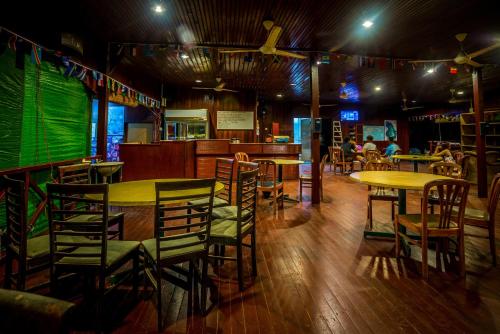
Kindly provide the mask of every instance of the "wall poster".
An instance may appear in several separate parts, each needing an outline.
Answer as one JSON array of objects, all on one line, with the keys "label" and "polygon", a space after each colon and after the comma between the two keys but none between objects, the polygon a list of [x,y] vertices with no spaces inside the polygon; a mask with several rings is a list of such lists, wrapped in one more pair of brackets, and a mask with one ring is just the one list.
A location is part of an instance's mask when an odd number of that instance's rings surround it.
[{"label": "wall poster", "polygon": [[396,139],[397,141],[397,120],[386,120],[384,121],[385,133],[385,140],[389,140],[390,137],[393,137],[395,141]]}]

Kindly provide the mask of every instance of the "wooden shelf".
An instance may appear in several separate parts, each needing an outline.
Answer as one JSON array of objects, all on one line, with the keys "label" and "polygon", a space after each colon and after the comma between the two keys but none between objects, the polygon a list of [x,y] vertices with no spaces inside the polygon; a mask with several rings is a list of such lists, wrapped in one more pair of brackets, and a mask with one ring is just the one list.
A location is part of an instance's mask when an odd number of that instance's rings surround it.
[{"label": "wooden shelf", "polygon": [[462,134],[462,136],[473,137],[475,137],[475,134]]}]

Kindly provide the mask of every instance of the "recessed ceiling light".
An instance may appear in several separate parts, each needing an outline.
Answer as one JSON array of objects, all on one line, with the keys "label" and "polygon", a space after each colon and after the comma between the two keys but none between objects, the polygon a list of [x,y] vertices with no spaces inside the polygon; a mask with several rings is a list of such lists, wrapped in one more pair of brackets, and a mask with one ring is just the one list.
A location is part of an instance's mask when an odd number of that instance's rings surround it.
[{"label": "recessed ceiling light", "polygon": [[202,80],[196,79],[198,80],[195,80],[196,83],[202,83]]},{"label": "recessed ceiling light", "polygon": [[290,83],[290,86],[296,86],[296,84],[294,83]]},{"label": "recessed ceiling light", "polygon": [[279,93],[277,94],[276,95],[277,98],[282,98],[283,96],[283,94]]},{"label": "recessed ceiling light", "polygon": [[457,95],[463,95],[464,93],[464,91],[460,90],[458,92],[457,90]]},{"label": "recessed ceiling light", "polygon": [[316,64],[319,65],[321,64],[321,61],[317,61]]},{"label": "recessed ceiling light", "polygon": [[435,69],[432,67],[428,69],[427,72],[427,73],[431,74],[435,72]]},{"label": "recessed ceiling light", "polygon": [[190,58],[189,57],[189,55],[185,53],[183,53],[182,55],[181,53],[181,58],[184,59]]},{"label": "recessed ceiling light", "polygon": [[368,29],[372,27],[373,25],[373,21],[369,20],[365,20],[362,25],[364,28]]},{"label": "recessed ceiling light", "polygon": [[382,90],[381,86],[375,86],[374,90],[377,91],[381,91]]},{"label": "recessed ceiling light", "polygon": [[165,10],[164,6],[162,4],[158,4],[153,7],[155,8],[153,8],[156,13],[163,13]]},{"label": "recessed ceiling light", "polygon": [[413,103],[414,103],[418,102],[415,100],[410,101]]}]

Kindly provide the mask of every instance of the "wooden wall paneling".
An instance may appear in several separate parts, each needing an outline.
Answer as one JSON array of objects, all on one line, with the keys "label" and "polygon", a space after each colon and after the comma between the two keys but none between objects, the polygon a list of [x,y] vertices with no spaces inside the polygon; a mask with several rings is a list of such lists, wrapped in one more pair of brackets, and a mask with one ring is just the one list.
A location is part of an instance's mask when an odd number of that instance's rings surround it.
[{"label": "wooden wall paneling", "polygon": [[211,154],[222,154],[224,155],[230,153],[230,145],[229,140],[219,140],[196,140],[196,155]]},{"label": "wooden wall paneling", "polygon": [[483,88],[482,77],[482,68],[475,68],[472,75],[473,87],[474,112],[475,114],[476,149],[477,157],[477,175],[478,197],[482,198],[486,198],[488,194],[487,183],[487,179],[485,147],[485,136],[481,132],[481,123],[484,122]]}]

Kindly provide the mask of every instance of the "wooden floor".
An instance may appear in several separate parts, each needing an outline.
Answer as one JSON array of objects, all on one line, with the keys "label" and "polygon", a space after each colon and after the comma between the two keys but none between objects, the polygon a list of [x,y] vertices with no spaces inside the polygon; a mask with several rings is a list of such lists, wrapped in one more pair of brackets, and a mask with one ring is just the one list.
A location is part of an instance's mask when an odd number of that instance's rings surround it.
[{"label": "wooden floor", "polygon": [[[411,252],[417,259],[395,259],[393,241],[365,240],[362,233],[366,222],[366,186],[352,182],[345,176],[333,176],[327,168],[324,180],[324,203],[312,207],[308,193],[301,204],[288,203],[275,217],[267,201],[261,200],[259,204],[257,228],[258,256],[258,277],[252,281],[250,277],[250,261],[245,263],[247,289],[240,294],[235,278],[236,270],[234,263],[227,263],[216,273],[212,273],[219,290],[221,301],[205,318],[197,315],[187,317],[187,293],[166,283],[164,305],[169,305],[164,315],[167,322],[165,332],[172,333],[394,333],[500,333],[500,269],[491,267],[487,239],[467,237],[467,276],[465,281],[459,279],[454,272],[439,272],[431,269],[428,283],[419,277],[418,252]],[[156,318],[155,299],[146,293],[136,302],[129,294],[127,286],[110,295],[108,310],[111,320],[109,325],[114,333],[156,333]],[[126,213],[126,239],[140,240],[152,237],[152,208],[127,208]],[[375,203],[374,216],[379,223],[390,223],[390,207],[388,203]],[[419,208],[418,193],[408,192],[408,212],[416,212]],[[297,196],[297,182],[286,182],[285,189],[293,196]],[[472,196],[470,206],[482,207],[485,201]],[[82,314],[81,330],[85,330],[86,316]],[[482,230],[472,232],[485,235]]]}]

